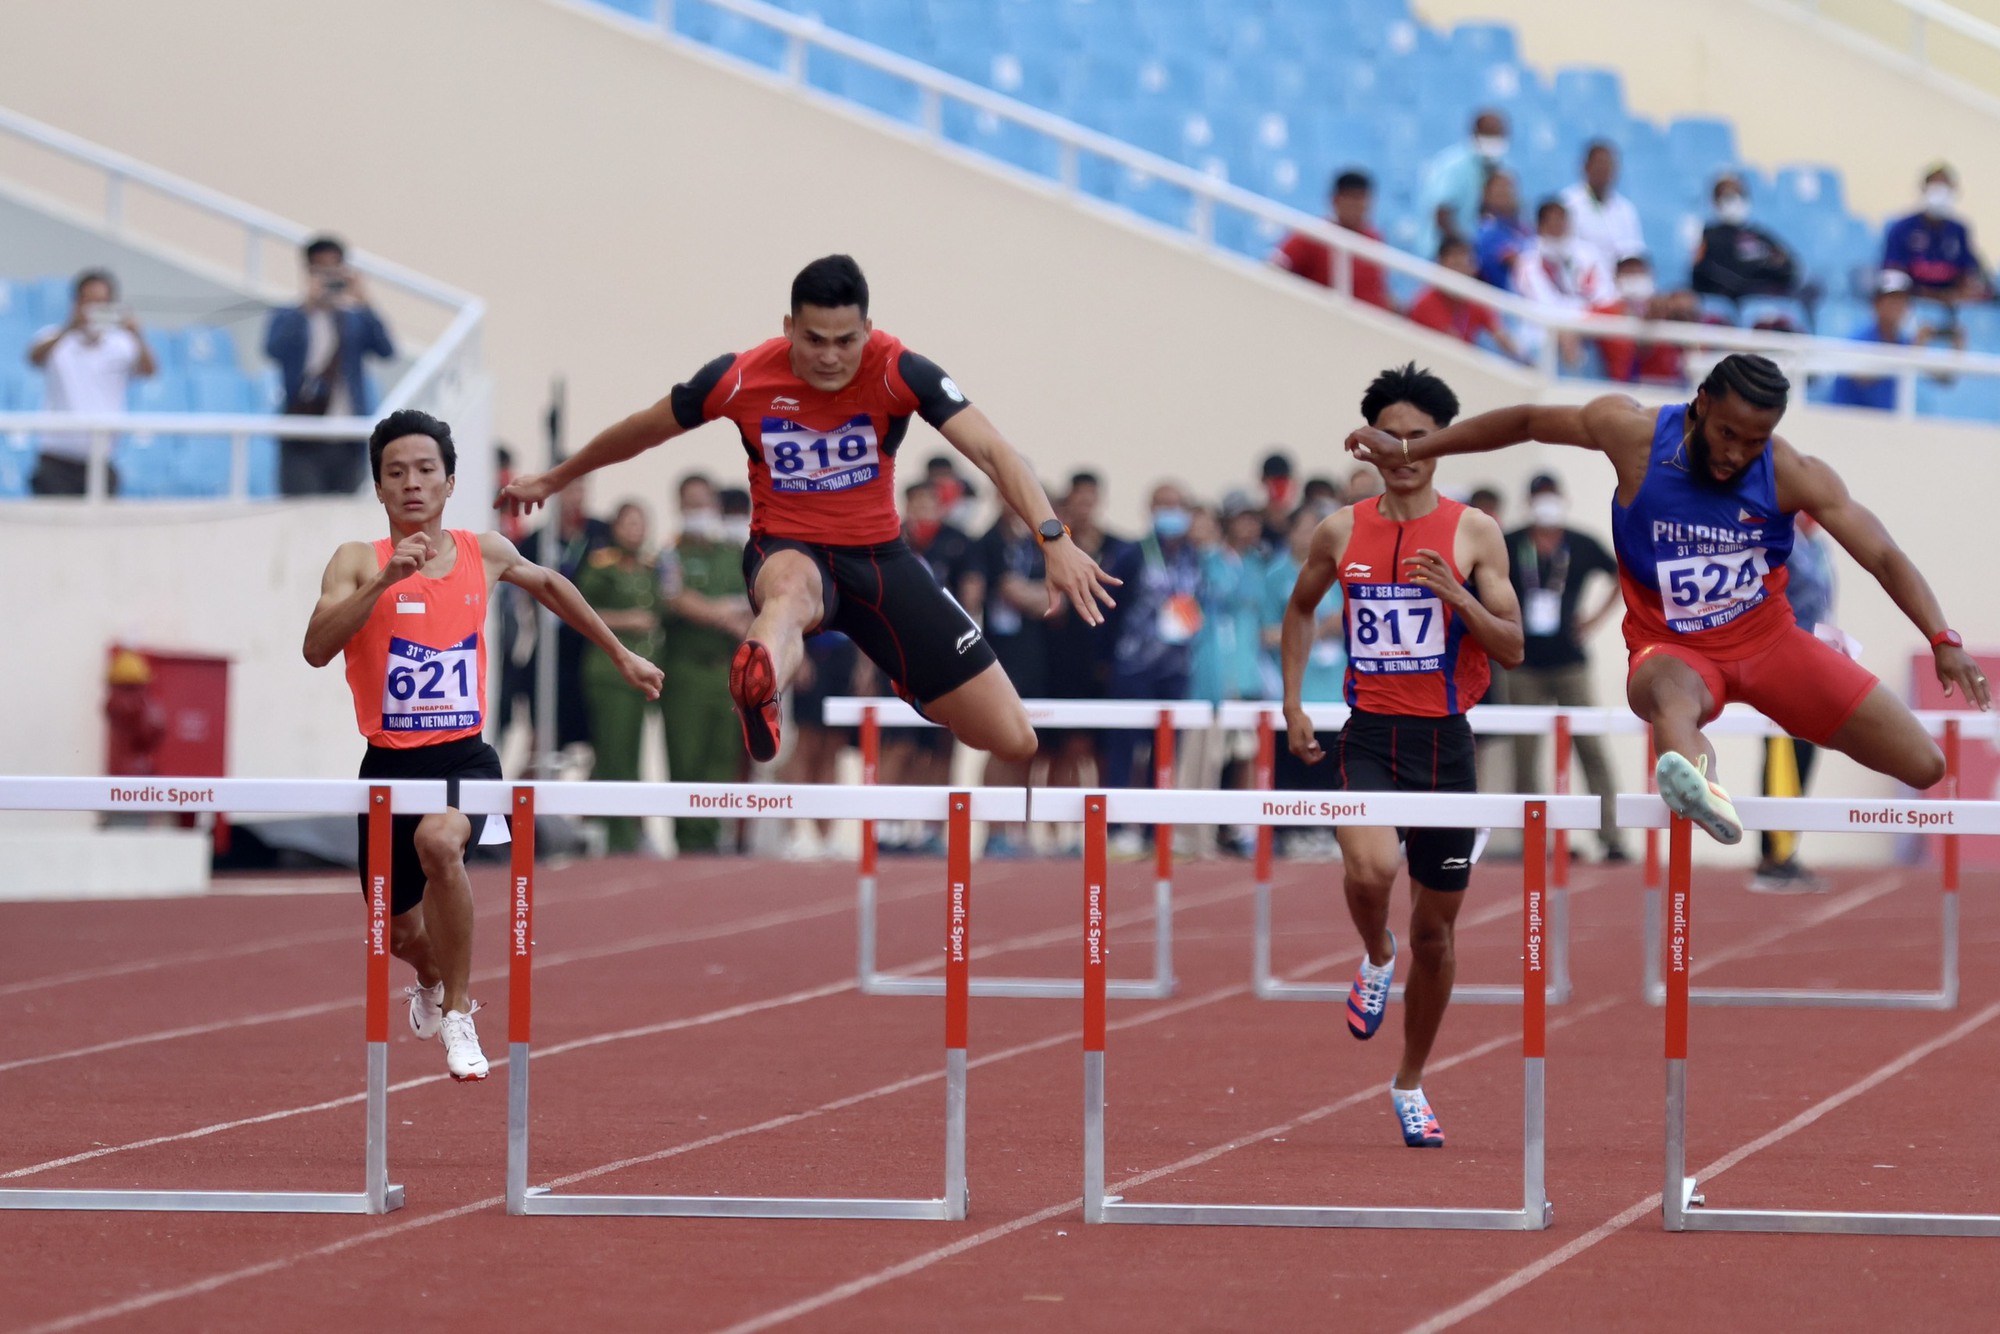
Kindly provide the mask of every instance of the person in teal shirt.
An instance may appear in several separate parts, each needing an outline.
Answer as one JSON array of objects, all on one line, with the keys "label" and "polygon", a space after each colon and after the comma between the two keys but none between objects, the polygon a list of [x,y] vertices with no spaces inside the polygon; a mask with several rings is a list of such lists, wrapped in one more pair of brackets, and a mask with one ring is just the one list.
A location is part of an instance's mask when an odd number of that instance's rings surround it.
[{"label": "person in teal shirt", "polygon": [[[1315,529],[1337,507],[1317,505],[1302,508],[1292,519],[1287,549],[1274,555],[1266,567],[1263,591],[1263,668],[1267,681],[1263,698],[1281,699],[1283,679],[1278,654],[1282,621]],[[1334,583],[1316,609],[1317,632],[1302,680],[1302,703],[1341,702],[1346,662],[1339,581]],[[1310,767],[1290,752],[1281,733],[1277,739],[1272,786],[1281,791],[1316,791],[1330,789],[1338,779],[1338,766],[1325,763]],[[1336,850],[1329,829],[1279,831],[1279,849],[1287,855],[1315,860],[1331,859]],[[1338,738],[1334,731],[1318,733],[1322,747],[1331,747]]]}]

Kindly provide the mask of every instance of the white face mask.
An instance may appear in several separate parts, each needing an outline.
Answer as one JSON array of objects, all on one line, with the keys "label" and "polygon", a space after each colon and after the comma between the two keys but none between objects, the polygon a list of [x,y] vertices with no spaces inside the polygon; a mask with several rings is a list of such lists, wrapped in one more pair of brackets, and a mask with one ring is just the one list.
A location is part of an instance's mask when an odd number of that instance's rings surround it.
[{"label": "white face mask", "polygon": [[722,524],[722,540],[738,546],[748,545],[751,534],[751,525],[748,516],[724,520]]},{"label": "white face mask", "polygon": [[1544,492],[1537,495],[1531,500],[1529,508],[1531,521],[1534,526],[1553,528],[1562,526],[1567,517],[1567,504],[1561,496],[1551,492]]},{"label": "white face mask", "polygon": [[1741,226],[1748,220],[1751,211],[1749,199],[1741,195],[1725,195],[1717,202],[1716,209],[1718,218],[1725,224]]},{"label": "white face mask", "polygon": [[1934,217],[1942,217],[1948,215],[1954,207],[1957,193],[1955,188],[1949,184],[1940,182],[1928,185],[1924,192],[1925,212]]},{"label": "white face mask", "polygon": [[682,511],[682,531],[684,536],[699,541],[714,543],[723,539],[724,526],[719,510],[703,508]]},{"label": "white face mask", "polygon": [[1544,236],[1540,238],[1539,245],[1544,254],[1558,262],[1566,261],[1569,257],[1571,248],[1570,238],[1566,235],[1556,237]]},{"label": "white face mask", "polygon": [[1629,301],[1645,301],[1654,295],[1656,290],[1654,280],[1650,275],[1634,273],[1617,278],[1617,287],[1622,297]]},{"label": "white face mask", "polygon": [[1505,158],[1509,145],[1509,140],[1504,136],[1475,135],[1474,143],[1475,149],[1479,156],[1489,162],[1497,162]]}]

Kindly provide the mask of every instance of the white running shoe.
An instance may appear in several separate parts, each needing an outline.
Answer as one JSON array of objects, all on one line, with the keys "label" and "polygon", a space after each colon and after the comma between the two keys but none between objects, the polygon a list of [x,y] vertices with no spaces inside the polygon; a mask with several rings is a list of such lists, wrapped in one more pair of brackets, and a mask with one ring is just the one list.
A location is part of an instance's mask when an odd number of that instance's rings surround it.
[{"label": "white running shoe", "polygon": [[461,1082],[483,1080],[489,1073],[489,1064],[482,1051],[471,1013],[453,1010],[445,1013],[441,1022],[441,1032],[445,1050],[448,1070],[453,1079]]},{"label": "white running shoe", "polygon": [[1707,778],[1707,757],[1703,756],[1698,766],[1677,753],[1670,751],[1660,756],[1656,765],[1656,786],[1665,803],[1676,814],[1697,824],[1720,843],[1731,846],[1742,841],[1744,830],[1726,790]]},{"label": "white running shoe", "polygon": [[430,1040],[437,1037],[444,1019],[443,1001],[444,985],[441,980],[431,987],[413,986],[407,987],[405,993],[408,999],[408,1021],[413,1034],[420,1040]]}]

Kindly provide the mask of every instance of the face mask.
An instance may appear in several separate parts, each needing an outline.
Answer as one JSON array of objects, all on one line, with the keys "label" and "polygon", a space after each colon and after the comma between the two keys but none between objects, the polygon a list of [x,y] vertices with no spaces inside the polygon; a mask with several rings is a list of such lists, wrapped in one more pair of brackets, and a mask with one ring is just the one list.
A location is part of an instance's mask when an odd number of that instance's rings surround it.
[{"label": "face mask", "polygon": [[1539,243],[1541,251],[1550,258],[1558,262],[1564,262],[1569,258],[1571,247],[1570,238],[1566,236],[1554,237],[1542,236]]},{"label": "face mask", "polygon": [[1652,297],[1656,290],[1653,278],[1645,274],[1633,274],[1618,278],[1617,286],[1620,293],[1627,301],[1644,301]]},{"label": "face mask", "polygon": [[684,511],[682,515],[682,531],[684,536],[702,542],[719,542],[723,535],[723,522],[718,510],[703,508]]},{"label": "face mask", "polygon": [[1265,487],[1270,503],[1275,506],[1284,506],[1292,495],[1293,479],[1289,477],[1272,477],[1265,482]]},{"label": "face mask", "polygon": [[1176,507],[1157,509],[1153,514],[1153,525],[1156,536],[1163,540],[1176,540],[1185,536],[1191,527],[1191,515],[1187,510]]},{"label": "face mask", "polygon": [[1717,203],[1716,209],[1718,218],[1726,225],[1742,226],[1750,216],[1750,202],[1746,197],[1739,195],[1728,195],[1722,197]]},{"label": "face mask", "polygon": [[1567,505],[1561,496],[1548,492],[1544,492],[1532,498],[1529,508],[1531,521],[1534,526],[1552,528],[1561,527],[1566,519]]},{"label": "face mask", "polygon": [[741,517],[722,521],[722,537],[725,542],[740,546],[748,545],[751,534],[751,527],[749,517]]},{"label": "face mask", "polygon": [[1956,189],[1947,183],[1934,183],[1927,186],[1924,192],[1925,212],[1932,217],[1941,217],[1951,213],[1956,199]]},{"label": "face mask", "polygon": [[1504,158],[1510,144],[1505,136],[1476,136],[1474,140],[1475,149],[1479,156],[1488,162],[1496,162]]}]

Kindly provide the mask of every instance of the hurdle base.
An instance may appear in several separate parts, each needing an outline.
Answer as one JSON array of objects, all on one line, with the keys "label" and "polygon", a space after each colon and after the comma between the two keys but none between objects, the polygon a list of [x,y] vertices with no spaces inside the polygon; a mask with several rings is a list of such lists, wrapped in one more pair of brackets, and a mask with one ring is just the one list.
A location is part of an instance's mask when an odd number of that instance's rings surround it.
[{"label": "hurdle base", "polygon": [[1988,1215],[1744,1209],[1710,1209],[1703,1207],[1705,1197],[1694,1192],[1695,1180],[1687,1177],[1683,1189],[1684,1205],[1672,1230],[1681,1231],[2000,1237],[2000,1216]]},{"label": "hurdle base", "polygon": [[[1016,998],[1077,999],[1083,995],[1081,980],[1046,978],[974,978],[969,983],[969,995]],[[863,994],[886,996],[940,996],[944,994],[944,980],[939,978],[909,977],[878,973],[862,979],[858,988]],[[1172,998],[1176,983],[1171,977],[1163,980],[1121,980],[1107,983],[1107,996],[1116,999],[1162,1000]]]},{"label": "hurdle base", "polygon": [[[377,1213],[367,1192],[326,1192],[8,1189],[0,1191],[0,1209],[347,1214]],[[393,1183],[386,1188],[381,1212],[396,1211],[404,1206],[404,1186]]]},{"label": "hurdle base", "polygon": [[964,1216],[962,1208],[956,1213],[948,1200],[844,1198],[733,1197],[553,1194],[544,1188],[529,1188],[518,1212],[529,1215],[709,1217],[830,1220],[837,1219],[918,1220],[947,1221]]},{"label": "hurdle base", "polygon": [[1540,1209],[1485,1209],[1166,1204],[1130,1203],[1119,1197],[1109,1197],[1101,1204],[1096,1221],[1133,1224],[1241,1226],[1535,1231],[1549,1228],[1553,1219],[1553,1204],[1544,1203]]}]

